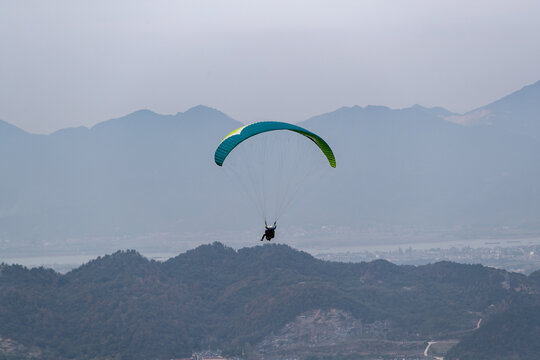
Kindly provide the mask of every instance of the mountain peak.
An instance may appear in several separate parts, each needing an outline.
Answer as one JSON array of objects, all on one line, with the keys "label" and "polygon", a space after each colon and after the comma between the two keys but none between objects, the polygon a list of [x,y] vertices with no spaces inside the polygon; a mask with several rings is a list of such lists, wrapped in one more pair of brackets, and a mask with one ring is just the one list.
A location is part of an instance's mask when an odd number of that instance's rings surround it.
[{"label": "mountain peak", "polygon": [[489,125],[504,131],[526,136],[531,138],[540,139],[540,125],[537,114],[540,110],[540,80],[526,86],[487,105],[473,110],[461,115],[448,117],[447,120],[466,125]]},{"label": "mountain peak", "polygon": [[147,109],[142,109],[133,112],[129,114],[118,118],[114,118],[97,124],[90,129],[94,130],[113,127],[125,128],[129,125],[137,124],[145,126],[147,123],[156,119],[163,118],[171,117],[171,115],[163,115],[159,114]]},{"label": "mountain peak", "polygon": [[200,104],[198,105],[193,107],[187,110],[185,113],[192,112],[217,112],[221,113],[220,111],[216,109],[205,105]]},{"label": "mountain peak", "polygon": [[125,116],[143,116],[156,115],[158,114],[148,109],[141,109],[136,111],[135,111]]},{"label": "mountain peak", "polygon": [[223,259],[224,257],[231,256],[235,256],[236,252],[234,249],[230,248],[219,242],[215,242],[211,244],[204,244],[199,246],[194,249],[188,251],[166,261],[170,263],[182,262],[187,260],[191,262],[204,261],[208,261],[208,259],[217,258]]},{"label": "mountain peak", "polygon": [[120,250],[112,254],[101,256],[71,271],[68,275],[72,277],[76,276],[81,273],[90,273],[101,276],[101,278],[110,280],[112,279],[121,272],[133,272],[133,269],[137,269],[137,271],[144,271],[144,267],[150,263],[150,261],[135,250],[126,250],[124,251]]},{"label": "mountain peak", "polygon": [[214,119],[218,118],[220,119],[224,118],[230,120],[230,117],[224,113],[214,108],[209,107],[204,105],[198,105],[193,107],[182,113],[182,112],[177,113],[177,116],[181,116],[185,118],[194,119],[205,119],[209,118]]}]

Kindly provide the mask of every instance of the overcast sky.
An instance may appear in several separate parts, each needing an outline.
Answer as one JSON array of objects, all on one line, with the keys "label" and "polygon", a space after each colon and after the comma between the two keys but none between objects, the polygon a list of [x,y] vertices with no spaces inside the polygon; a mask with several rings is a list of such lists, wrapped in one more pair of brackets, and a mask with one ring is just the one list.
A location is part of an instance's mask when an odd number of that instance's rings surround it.
[{"label": "overcast sky", "polygon": [[418,103],[425,106],[442,106],[457,112],[465,112],[493,101],[540,79],[540,1],[448,1],[444,0],[404,1],[275,0],[165,1],[42,1],[0,0],[0,118],[30,132],[47,133],[65,127],[88,126],[144,108],[165,114],[174,114],[201,104],[216,108],[243,122],[274,120],[294,122],[344,106],[372,104],[400,108]]}]

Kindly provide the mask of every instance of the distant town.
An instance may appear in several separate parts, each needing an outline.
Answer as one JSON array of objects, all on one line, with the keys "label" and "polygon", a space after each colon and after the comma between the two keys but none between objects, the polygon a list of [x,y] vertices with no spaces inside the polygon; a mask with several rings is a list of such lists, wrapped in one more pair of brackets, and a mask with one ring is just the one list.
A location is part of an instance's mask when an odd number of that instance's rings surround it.
[{"label": "distant town", "polygon": [[525,274],[529,274],[540,269],[540,245],[513,245],[500,242],[488,242],[485,247],[474,248],[469,246],[461,247],[418,249],[414,249],[410,247],[403,249],[380,251],[382,250],[352,252],[328,253],[321,253],[316,255],[317,258],[330,261],[349,262],[360,262],[364,261],[368,262],[378,259],[384,259],[396,264],[403,265],[420,265],[442,261],[449,261],[468,264],[479,264]]}]

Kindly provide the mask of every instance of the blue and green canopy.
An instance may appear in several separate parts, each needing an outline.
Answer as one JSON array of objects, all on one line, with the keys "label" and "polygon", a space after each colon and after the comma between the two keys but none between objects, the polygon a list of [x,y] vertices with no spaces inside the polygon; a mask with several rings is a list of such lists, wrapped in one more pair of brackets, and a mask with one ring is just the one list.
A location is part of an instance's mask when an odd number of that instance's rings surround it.
[{"label": "blue and green canopy", "polygon": [[258,122],[238,128],[226,136],[221,142],[215,152],[215,161],[217,165],[222,166],[226,158],[233,149],[242,142],[251,137],[268,131],[285,130],[293,131],[306,137],[313,141],[316,144],[326,157],[332,167],[336,168],[336,161],[333,152],[327,143],[319,136],[301,127],[291,124],[280,122],[268,121],[266,122]]}]

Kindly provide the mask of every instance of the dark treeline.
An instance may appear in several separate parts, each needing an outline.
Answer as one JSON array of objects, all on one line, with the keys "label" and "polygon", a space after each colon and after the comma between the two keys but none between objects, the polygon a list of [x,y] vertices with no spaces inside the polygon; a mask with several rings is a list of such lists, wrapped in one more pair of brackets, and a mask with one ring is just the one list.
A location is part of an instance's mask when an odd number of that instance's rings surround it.
[{"label": "dark treeline", "polygon": [[[540,286],[539,275],[535,273],[528,277],[478,265],[467,265],[445,262],[422,266],[398,266],[383,260],[353,264],[326,262],[283,245],[270,245],[234,250],[219,243],[201,246],[162,263],[148,260],[134,251],[122,251],[96,259],[64,275],[43,268],[31,269],[16,265],[0,266],[0,337],[10,338],[26,346],[41,349],[41,358],[114,359],[165,359],[188,356],[196,349],[220,348],[231,354],[239,354],[247,346],[252,346],[302,313],[314,309],[338,308],[349,312],[366,323],[385,320],[392,324],[388,332],[388,339],[417,340],[461,336],[474,329],[479,319],[487,317],[486,333],[491,315],[495,325],[514,304],[535,304]],[[483,327],[473,335],[482,336]],[[460,354],[475,350],[469,347]],[[475,339],[471,343],[479,344],[481,340]]]}]

